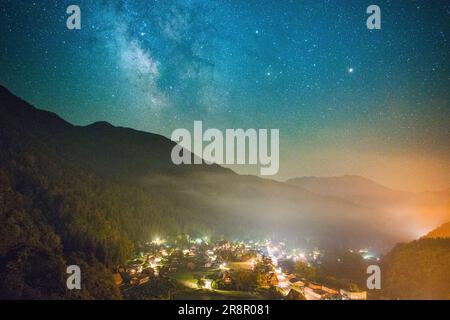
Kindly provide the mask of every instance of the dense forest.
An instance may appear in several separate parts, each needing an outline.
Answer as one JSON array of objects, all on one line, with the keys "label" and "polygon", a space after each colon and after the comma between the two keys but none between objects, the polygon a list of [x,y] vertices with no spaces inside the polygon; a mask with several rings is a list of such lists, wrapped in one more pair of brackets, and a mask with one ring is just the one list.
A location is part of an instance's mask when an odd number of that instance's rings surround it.
[{"label": "dense forest", "polygon": [[209,232],[214,220],[220,223],[220,218],[194,210],[177,205],[178,201],[161,191],[135,186],[129,183],[120,183],[68,166],[64,166],[64,161],[57,161],[51,150],[30,138],[26,140],[1,126],[0,131],[0,202],[0,236],[2,240],[0,247],[1,271],[0,296],[4,298],[48,298],[71,297],[65,289],[65,265],[76,264],[82,267],[84,277],[81,298],[119,298],[119,293],[111,282],[111,269],[132,255],[133,244],[151,239],[153,235],[199,232]]},{"label": "dense forest", "polygon": [[422,239],[405,244],[399,244],[387,255],[383,258],[382,275],[382,292],[385,297],[393,299],[450,299],[450,238],[444,239]]}]

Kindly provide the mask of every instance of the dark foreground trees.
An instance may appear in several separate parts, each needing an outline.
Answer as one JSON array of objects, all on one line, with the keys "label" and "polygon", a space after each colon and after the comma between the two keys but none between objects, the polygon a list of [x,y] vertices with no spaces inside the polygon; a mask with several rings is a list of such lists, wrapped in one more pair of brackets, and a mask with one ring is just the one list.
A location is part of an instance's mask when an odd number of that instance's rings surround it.
[{"label": "dark foreground trees", "polygon": [[404,244],[397,245],[383,260],[382,271],[382,292],[387,298],[398,299],[450,299],[450,238],[445,239],[423,239]]}]

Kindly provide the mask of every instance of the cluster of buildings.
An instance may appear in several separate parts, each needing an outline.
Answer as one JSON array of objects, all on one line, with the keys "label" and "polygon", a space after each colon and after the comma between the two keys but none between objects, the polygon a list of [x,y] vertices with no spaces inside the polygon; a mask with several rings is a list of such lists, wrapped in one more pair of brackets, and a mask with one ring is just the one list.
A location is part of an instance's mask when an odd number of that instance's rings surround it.
[{"label": "cluster of buildings", "polygon": [[[283,243],[274,244],[270,241],[266,241],[265,245],[259,248],[259,252],[262,252],[274,267],[273,280],[272,284],[277,287],[282,294],[288,299],[299,300],[367,300],[367,291],[357,291],[357,292],[341,289],[335,289],[319,284],[312,282],[308,283],[307,279],[301,279],[295,274],[286,274],[279,266],[279,262],[288,260],[308,262],[309,261],[320,263],[320,257],[322,253],[317,249],[311,250],[307,253],[297,249],[286,252]],[[368,251],[364,251],[366,254]]]},{"label": "cluster of buildings", "polygon": [[174,273],[191,271],[197,273],[205,272],[205,276],[197,283],[204,289],[213,291],[213,284],[218,281],[226,286],[232,287],[235,283],[234,277],[237,271],[256,272],[258,287],[275,287],[280,294],[288,299],[304,299],[311,300],[334,299],[367,299],[367,291],[355,292],[334,289],[299,278],[296,274],[286,274],[279,265],[280,261],[290,260],[295,261],[316,261],[320,256],[320,251],[314,250],[307,253],[297,249],[288,251],[284,249],[284,243],[274,244],[270,241],[258,242],[231,242],[222,240],[213,243],[203,239],[194,239],[181,244],[176,242],[170,243],[159,238],[145,245],[144,250],[139,256],[132,260],[125,266],[118,267],[114,277],[115,283],[119,286],[139,286],[147,283],[154,278],[167,276]]}]

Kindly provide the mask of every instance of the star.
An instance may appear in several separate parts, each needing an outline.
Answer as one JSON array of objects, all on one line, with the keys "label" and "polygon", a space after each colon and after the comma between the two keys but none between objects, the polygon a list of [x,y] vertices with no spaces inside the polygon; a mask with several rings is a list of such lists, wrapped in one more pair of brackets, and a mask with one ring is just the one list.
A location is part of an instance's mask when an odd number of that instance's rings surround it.
[{"label": "star", "polygon": [[350,67],[349,69],[348,67],[348,73],[353,73],[354,72],[354,68]]}]

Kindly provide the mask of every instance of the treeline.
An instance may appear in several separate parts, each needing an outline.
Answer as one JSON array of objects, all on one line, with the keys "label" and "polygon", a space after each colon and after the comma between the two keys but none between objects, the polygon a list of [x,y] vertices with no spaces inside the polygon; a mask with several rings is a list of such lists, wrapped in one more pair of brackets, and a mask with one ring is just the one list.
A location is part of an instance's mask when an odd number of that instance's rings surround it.
[{"label": "treeline", "polygon": [[450,238],[445,239],[422,239],[405,244],[399,244],[383,259],[382,272],[382,288],[383,296],[392,299],[450,299]]},{"label": "treeline", "polygon": [[450,238],[450,222],[448,222],[443,224],[437,228],[433,230],[423,237],[424,238]]}]

